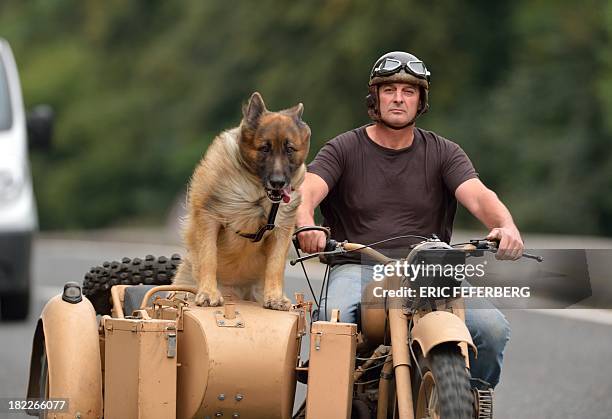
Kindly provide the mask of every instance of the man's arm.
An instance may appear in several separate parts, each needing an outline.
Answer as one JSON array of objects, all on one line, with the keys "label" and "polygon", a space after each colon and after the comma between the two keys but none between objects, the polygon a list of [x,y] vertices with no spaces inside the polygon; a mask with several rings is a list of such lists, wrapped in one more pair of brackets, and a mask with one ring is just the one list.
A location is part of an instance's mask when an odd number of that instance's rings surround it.
[{"label": "man's arm", "polygon": [[480,221],[491,230],[487,236],[488,240],[499,239],[499,249],[496,256],[499,259],[510,259],[515,260],[521,257],[524,247],[520,233],[514,222],[510,213],[506,207],[492,190],[488,189],[479,179],[474,178],[466,181],[459,185],[455,192],[455,196],[460,203],[465,207]]},{"label": "man's arm", "polygon": [[[302,201],[297,211],[296,224],[299,227],[310,225],[314,225],[314,210],[327,195],[329,191],[327,183],[319,176],[313,173],[306,172],[304,180],[299,190],[301,194]],[[299,234],[298,239],[302,250],[308,253],[313,253],[324,250],[326,237],[322,231],[308,231]]]}]

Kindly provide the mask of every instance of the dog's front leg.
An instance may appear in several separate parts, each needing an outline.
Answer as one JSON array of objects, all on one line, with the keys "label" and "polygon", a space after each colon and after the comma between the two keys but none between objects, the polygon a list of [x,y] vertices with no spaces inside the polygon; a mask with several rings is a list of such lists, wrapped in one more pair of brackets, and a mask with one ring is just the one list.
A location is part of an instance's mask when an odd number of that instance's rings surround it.
[{"label": "dog's front leg", "polygon": [[284,295],[284,274],[286,259],[291,239],[291,233],[290,229],[280,229],[267,238],[266,249],[265,248],[267,259],[265,272],[264,289],[264,307],[276,310],[288,311],[291,306],[291,300]]},{"label": "dog's front leg", "polygon": [[196,304],[202,306],[218,306],[223,305],[223,298],[217,287],[217,243],[220,227],[219,223],[209,218],[200,221],[200,225],[198,231],[198,242],[194,245],[198,253],[192,262],[193,268],[193,272],[197,285],[197,292],[195,300]]}]

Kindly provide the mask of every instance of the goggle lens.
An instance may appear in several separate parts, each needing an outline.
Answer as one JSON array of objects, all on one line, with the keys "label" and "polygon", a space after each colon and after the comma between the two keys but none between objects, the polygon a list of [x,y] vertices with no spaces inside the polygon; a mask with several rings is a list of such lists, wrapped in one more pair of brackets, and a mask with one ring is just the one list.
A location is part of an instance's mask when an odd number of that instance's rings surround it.
[{"label": "goggle lens", "polygon": [[421,61],[410,61],[404,64],[400,61],[396,59],[390,58],[386,58],[374,71],[374,75],[383,76],[389,75],[398,72],[405,67],[408,72],[414,75],[422,77],[428,77],[429,73],[426,68],[424,63]]},{"label": "goggle lens", "polygon": [[423,62],[419,61],[412,61],[407,63],[407,67],[413,72],[416,74],[425,76],[427,72],[426,68]]},{"label": "goggle lens", "polygon": [[391,72],[399,70],[401,68],[402,64],[399,60],[391,59],[387,59],[380,64],[379,70],[386,72]]}]

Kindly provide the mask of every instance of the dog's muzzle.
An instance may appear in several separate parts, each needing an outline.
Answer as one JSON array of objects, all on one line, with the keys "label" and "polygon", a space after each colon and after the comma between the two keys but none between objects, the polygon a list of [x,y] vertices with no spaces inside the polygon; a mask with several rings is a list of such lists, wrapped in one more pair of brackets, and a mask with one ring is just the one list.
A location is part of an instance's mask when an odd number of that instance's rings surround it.
[{"label": "dog's muzzle", "polygon": [[266,189],[266,193],[268,197],[271,201],[276,203],[281,201],[281,200],[285,203],[289,203],[291,199],[291,191],[293,190],[289,185],[281,189]]}]

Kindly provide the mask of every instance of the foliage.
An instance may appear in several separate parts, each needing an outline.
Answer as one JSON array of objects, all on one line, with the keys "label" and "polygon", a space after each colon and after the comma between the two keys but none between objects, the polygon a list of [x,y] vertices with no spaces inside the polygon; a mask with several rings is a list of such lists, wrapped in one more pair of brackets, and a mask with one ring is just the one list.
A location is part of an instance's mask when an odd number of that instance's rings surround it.
[{"label": "foliage", "polygon": [[[343,131],[368,122],[364,102],[368,72],[376,58],[388,50],[407,49],[425,60],[432,72],[431,110],[418,124],[457,142],[469,153],[484,182],[495,190],[511,210],[521,230],[612,234],[612,159],[607,151],[612,131],[612,57],[612,6],[602,0],[590,0],[563,7],[553,0],[506,2],[440,0],[430,4],[413,0],[377,2],[336,0],[287,3],[273,0],[223,2],[190,0],[182,1],[29,1],[6,1],[0,4],[0,35],[11,41],[20,68],[27,104],[50,103],[57,115],[53,150],[33,156],[35,182],[43,228],[82,228],[134,222],[144,224],[162,221],[169,206],[182,191],[195,164],[216,133],[239,123],[241,105],[255,89],[261,92],[271,110],[305,103],[304,118],[312,128],[311,158],[325,141]],[[472,219],[462,212],[460,223],[476,225]]]}]

